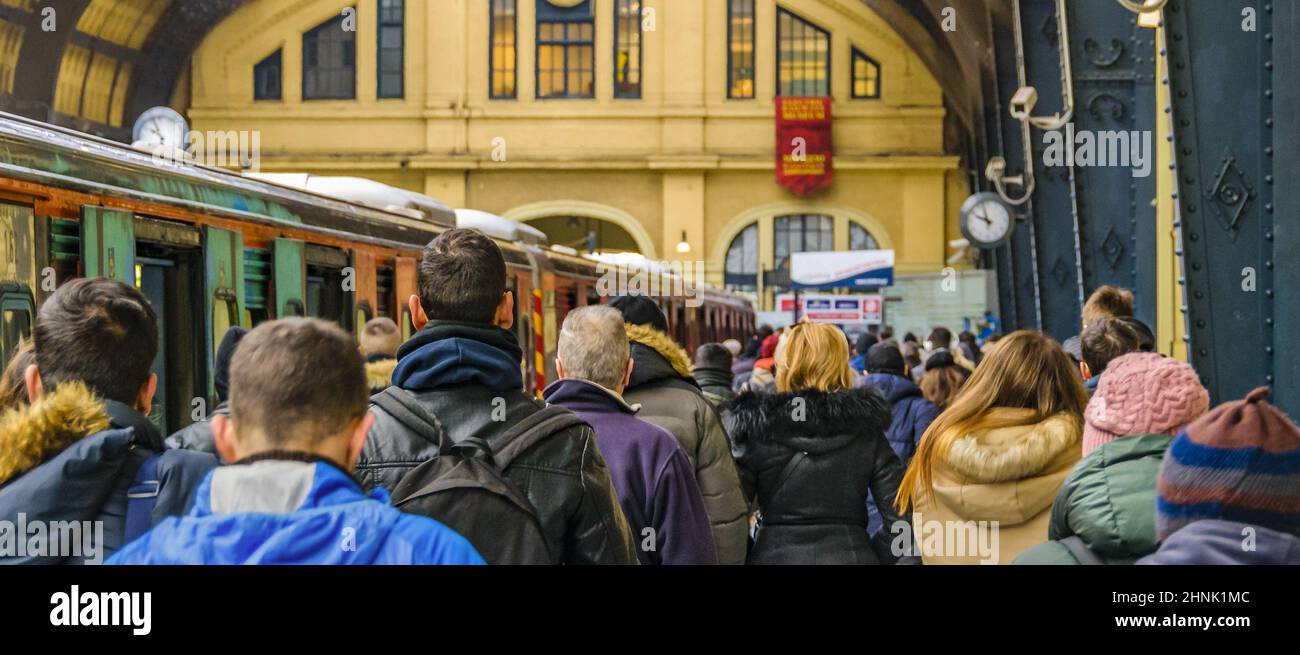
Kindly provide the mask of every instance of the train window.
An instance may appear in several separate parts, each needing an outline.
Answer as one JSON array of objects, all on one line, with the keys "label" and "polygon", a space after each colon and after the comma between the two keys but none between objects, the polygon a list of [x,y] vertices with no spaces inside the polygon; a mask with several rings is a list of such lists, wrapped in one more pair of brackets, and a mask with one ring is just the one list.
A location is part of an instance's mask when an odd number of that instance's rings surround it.
[{"label": "train window", "polygon": [[602,304],[602,297],[595,287],[589,287],[586,289],[587,297],[587,305],[597,305]]},{"label": "train window", "polygon": [[306,309],[307,315],[332,321],[346,328],[351,317],[348,308],[347,292],[344,291],[342,269],[332,267],[312,265],[308,264]]},{"label": "train window", "polygon": [[0,307],[3,311],[3,329],[0,333],[0,355],[6,364],[21,342],[30,337],[34,309],[29,292],[25,285],[8,284],[0,298]]},{"label": "train window", "polygon": [[286,317],[298,317],[305,316],[305,312],[302,301],[296,300],[297,299],[287,301],[284,308]]},{"label": "train window", "polygon": [[413,320],[409,309],[403,307],[402,314],[402,319],[400,323],[402,337],[403,341],[409,340],[414,332]]},{"label": "train window", "polygon": [[394,317],[393,307],[396,290],[395,283],[395,270],[391,267],[376,267],[376,274],[377,303],[376,316]]},{"label": "train window", "polygon": [[355,311],[355,321],[354,325],[358,338],[364,329],[365,324],[374,317],[374,313],[368,301],[364,300],[357,303]]}]

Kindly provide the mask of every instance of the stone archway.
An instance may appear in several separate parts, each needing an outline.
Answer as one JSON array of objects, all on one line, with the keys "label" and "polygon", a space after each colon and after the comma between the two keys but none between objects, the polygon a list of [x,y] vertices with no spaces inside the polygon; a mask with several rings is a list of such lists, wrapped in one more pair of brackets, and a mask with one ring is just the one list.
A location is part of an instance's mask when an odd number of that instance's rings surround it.
[{"label": "stone archway", "polygon": [[530,204],[514,208],[502,214],[505,218],[528,223],[548,234],[553,244],[570,245],[574,242],[581,243],[588,231],[597,229],[598,248],[606,247],[616,250],[634,250],[649,259],[657,259],[657,250],[650,234],[635,217],[619,209],[602,204],[580,201],[550,201]]}]

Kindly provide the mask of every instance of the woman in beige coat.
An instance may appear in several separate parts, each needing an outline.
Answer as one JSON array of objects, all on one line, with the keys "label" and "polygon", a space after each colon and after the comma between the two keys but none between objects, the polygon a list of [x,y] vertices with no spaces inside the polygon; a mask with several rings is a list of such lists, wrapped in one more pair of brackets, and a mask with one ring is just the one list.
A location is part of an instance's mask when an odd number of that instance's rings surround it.
[{"label": "woman in beige coat", "polygon": [[896,504],[913,509],[912,534],[925,564],[1009,563],[1024,549],[1046,540],[1051,507],[1061,483],[1081,456],[1081,425],[1087,396],[1068,356],[1056,341],[1039,333],[1023,331],[1006,336],[978,367],[955,400],[928,428],[901,484]]}]

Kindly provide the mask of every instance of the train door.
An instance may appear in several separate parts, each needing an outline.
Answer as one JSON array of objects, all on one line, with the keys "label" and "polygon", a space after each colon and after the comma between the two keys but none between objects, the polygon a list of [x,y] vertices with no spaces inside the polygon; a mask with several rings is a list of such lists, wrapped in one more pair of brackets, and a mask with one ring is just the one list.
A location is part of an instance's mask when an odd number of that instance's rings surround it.
[{"label": "train door", "polygon": [[116,280],[129,284],[135,284],[135,251],[134,218],[132,212],[84,205],[81,209],[81,243],[83,275],[87,277],[102,277]]},{"label": "train door", "polygon": [[6,365],[20,342],[30,337],[35,312],[34,291],[36,284],[36,271],[34,246],[35,230],[34,212],[31,207],[0,202],[0,318],[3,322],[0,332],[0,365]]},{"label": "train door", "polygon": [[307,271],[304,253],[304,243],[294,239],[276,238],[273,245],[273,268],[275,317],[280,318],[306,315],[306,297]]},{"label": "train door", "polygon": [[353,300],[355,296],[355,275],[348,271],[351,261],[347,252],[331,248],[308,243],[305,247],[304,257],[306,261],[306,315],[331,321],[350,331],[353,325]]},{"label": "train door", "polygon": [[[243,309],[246,305],[246,291],[244,281],[244,254],[242,233],[213,227],[204,227],[205,314],[208,328],[205,334],[205,351],[206,371],[212,371],[217,347],[227,331],[231,328],[242,325]],[[216,396],[209,374],[208,396]]]},{"label": "train door", "polygon": [[189,225],[145,217],[136,217],[133,223],[135,246],[134,282],[153,307],[158,321],[159,343],[152,370],[158,378],[157,391],[153,400],[150,418],[166,433],[171,433],[208,414],[210,410],[205,401],[200,415],[194,402],[207,397],[206,368],[203,353],[203,317],[200,309],[193,301],[193,289],[202,288],[201,230]]}]

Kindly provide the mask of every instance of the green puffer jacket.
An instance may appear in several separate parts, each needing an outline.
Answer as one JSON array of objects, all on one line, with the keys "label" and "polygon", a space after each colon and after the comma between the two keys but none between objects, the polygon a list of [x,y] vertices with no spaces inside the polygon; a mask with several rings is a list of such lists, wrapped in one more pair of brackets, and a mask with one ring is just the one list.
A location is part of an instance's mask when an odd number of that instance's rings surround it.
[{"label": "green puffer jacket", "polygon": [[1155,524],[1157,476],[1164,454],[1172,440],[1170,435],[1148,434],[1121,438],[1105,444],[1082,459],[1071,472],[1063,484],[1053,505],[1048,535],[1051,540],[1022,552],[1012,563],[1036,565],[1080,564],[1078,560],[1060,540],[1077,535],[1092,552],[1106,564],[1127,565],[1155,551],[1158,545]]}]

